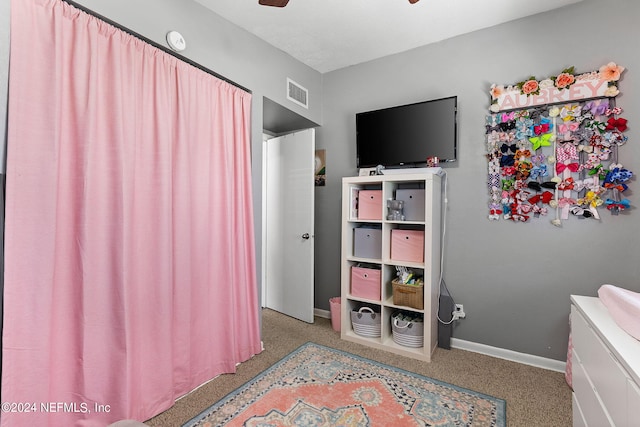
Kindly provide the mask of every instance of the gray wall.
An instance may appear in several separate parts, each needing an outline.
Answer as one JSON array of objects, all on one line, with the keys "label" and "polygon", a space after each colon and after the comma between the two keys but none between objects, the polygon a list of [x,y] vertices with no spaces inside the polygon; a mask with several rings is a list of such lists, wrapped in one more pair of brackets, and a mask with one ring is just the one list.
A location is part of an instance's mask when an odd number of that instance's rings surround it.
[{"label": "gray wall", "polygon": [[[640,61],[636,45],[640,35],[637,19],[640,14],[640,4],[633,0],[598,1],[587,0],[582,3],[356,66],[324,74],[323,126],[318,133],[318,147],[327,149],[327,187],[317,193],[317,252],[323,255],[317,262],[317,304],[328,309],[328,298],[339,294],[340,178],[356,174],[355,153],[355,113],[368,110],[452,95],[458,95],[459,117],[459,163],[448,169],[448,196],[445,280],[456,301],[464,304],[467,317],[454,328],[454,337],[470,341],[559,360],[565,359],[568,333],[569,294],[595,295],[600,284],[609,283],[640,291],[638,246],[640,230],[640,215],[636,209],[614,218],[601,207],[602,221],[572,219],[564,222],[561,229],[552,226],[547,218],[523,224],[488,221],[484,121],[489,103],[488,90],[492,83],[514,83],[530,76],[548,77],[573,64],[579,72],[593,71],[612,60],[627,68],[620,83],[618,105],[624,108],[623,116],[629,119],[628,144],[621,148],[620,160],[629,169],[640,173],[640,113],[637,100],[640,96]],[[633,205],[640,206],[638,182],[634,180],[627,195]]]},{"label": "gray wall", "polygon": [[[452,95],[459,96],[459,163],[448,170],[449,184],[445,270],[445,279],[457,302],[463,303],[468,316],[455,328],[454,337],[502,348],[562,360],[566,351],[570,294],[594,295],[601,283],[612,283],[640,292],[637,244],[640,231],[640,215],[634,210],[615,218],[604,212],[602,221],[566,221],[560,230],[544,219],[525,224],[486,220],[488,195],[485,184],[486,167],[483,127],[489,99],[487,91],[491,83],[513,83],[532,74],[543,78],[573,64],[578,71],[590,71],[612,60],[626,67],[618,100],[630,121],[629,142],[621,151],[621,159],[629,169],[640,172],[639,134],[633,120],[638,116],[640,59],[633,44],[640,34],[635,20],[640,14],[640,5],[633,0],[585,1],[580,4],[356,66],[321,75],[191,1],[113,0],[82,0],[83,5],[163,45],[166,32],[173,29],[183,32],[189,46],[184,55],[252,90],[254,96],[252,128],[253,165],[257,236],[261,236],[261,168],[262,96],[266,97],[323,126],[317,133],[317,146],[327,150],[327,187],[316,188],[316,307],[329,310],[328,299],[340,293],[340,179],[356,174],[354,113],[371,109]],[[8,61],[8,0],[0,0],[0,116],[6,103],[6,73]],[[287,76],[309,89],[311,105],[308,111],[286,100],[284,89]],[[628,195],[633,205],[638,205],[633,181]]]}]

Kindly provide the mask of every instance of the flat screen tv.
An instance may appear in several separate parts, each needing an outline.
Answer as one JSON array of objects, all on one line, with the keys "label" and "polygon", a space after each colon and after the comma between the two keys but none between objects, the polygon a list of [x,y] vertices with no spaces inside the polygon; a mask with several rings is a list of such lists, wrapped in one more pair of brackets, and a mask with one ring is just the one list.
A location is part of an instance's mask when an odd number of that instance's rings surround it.
[{"label": "flat screen tv", "polygon": [[426,164],[429,157],[438,157],[440,163],[457,161],[457,96],[444,98],[431,100],[356,114],[357,168],[368,168],[380,165],[387,167],[418,166]]}]

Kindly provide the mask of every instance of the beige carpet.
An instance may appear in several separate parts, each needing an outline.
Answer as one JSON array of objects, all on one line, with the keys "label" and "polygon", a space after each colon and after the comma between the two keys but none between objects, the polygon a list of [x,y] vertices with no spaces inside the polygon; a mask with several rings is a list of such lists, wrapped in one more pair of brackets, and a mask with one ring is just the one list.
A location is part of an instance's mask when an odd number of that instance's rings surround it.
[{"label": "beige carpet", "polygon": [[315,324],[304,323],[270,310],[263,310],[263,336],[265,351],[239,366],[236,374],[222,375],[181,399],[170,409],[146,422],[149,426],[166,427],[180,426],[229,393],[304,343],[310,341],[356,354],[361,356],[479,392],[505,399],[507,403],[507,425],[511,427],[572,427],[571,391],[565,381],[563,374],[466,351],[437,349],[431,363],[422,362],[341,340],[338,333],[332,330],[329,319],[315,317]]}]

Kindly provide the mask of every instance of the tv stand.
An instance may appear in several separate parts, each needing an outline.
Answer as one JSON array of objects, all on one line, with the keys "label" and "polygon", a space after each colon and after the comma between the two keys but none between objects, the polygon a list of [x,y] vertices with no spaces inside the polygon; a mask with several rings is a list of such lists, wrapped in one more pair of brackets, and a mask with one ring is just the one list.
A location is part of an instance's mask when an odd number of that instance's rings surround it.
[{"label": "tv stand", "polygon": [[385,175],[410,174],[433,174],[441,176],[443,172],[441,167],[424,167],[422,168],[406,168],[386,169],[382,169],[382,174]]}]

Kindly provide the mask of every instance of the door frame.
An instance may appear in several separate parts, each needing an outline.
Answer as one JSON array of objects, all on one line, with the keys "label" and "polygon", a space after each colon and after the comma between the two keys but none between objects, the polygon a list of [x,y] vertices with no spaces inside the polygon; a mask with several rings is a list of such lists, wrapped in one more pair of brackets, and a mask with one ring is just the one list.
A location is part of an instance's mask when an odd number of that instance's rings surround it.
[{"label": "door frame", "polygon": [[[274,135],[263,130],[262,139],[262,198],[263,198],[261,206],[262,212],[262,234],[261,273],[261,296],[260,300],[261,308],[267,308],[268,282],[267,278],[268,274],[267,261],[268,217],[268,213],[266,196],[268,189],[268,181],[267,177],[268,169],[267,140],[283,137],[305,131],[311,130],[314,140],[314,150],[315,148],[315,133],[314,128],[309,128],[286,133]],[[310,322],[313,323],[313,319],[315,311],[313,300],[315,293],[314,273],[312,270],[311,283],[312,281],[311,298],[311,307],[312,313]],[[311,230],[310,243],[315,246],[315,230]],[[313,249],[312,252],[312,269],[315,262],[315,257]],[[315,221],[313,217],[315,213],[312,213],[312,229]]]}]

